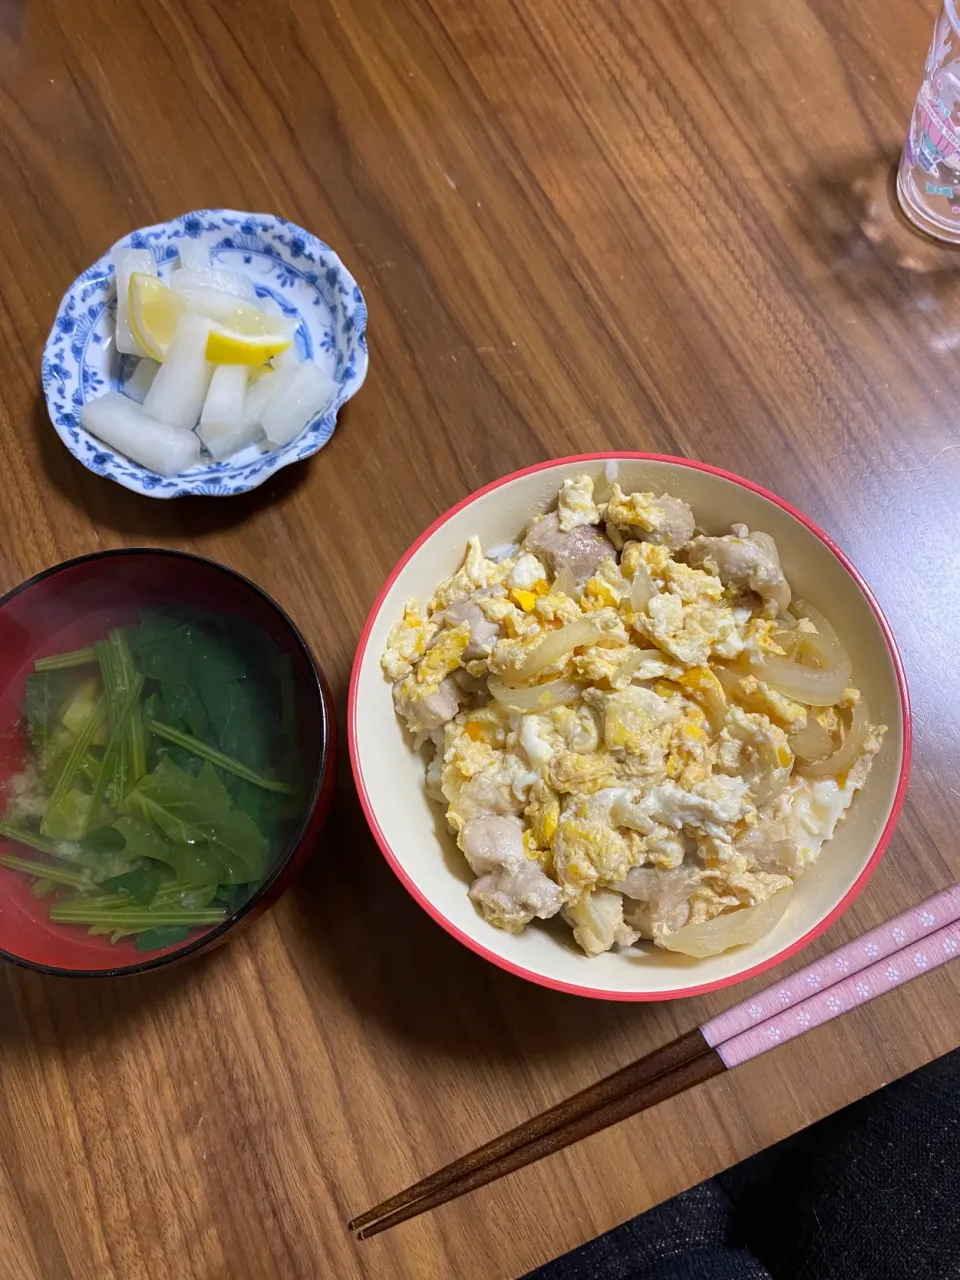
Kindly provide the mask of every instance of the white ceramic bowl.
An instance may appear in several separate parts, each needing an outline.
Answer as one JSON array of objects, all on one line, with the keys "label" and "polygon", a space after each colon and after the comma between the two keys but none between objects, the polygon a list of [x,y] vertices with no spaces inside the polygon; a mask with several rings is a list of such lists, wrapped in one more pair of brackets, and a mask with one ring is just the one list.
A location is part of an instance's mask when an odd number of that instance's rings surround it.
[{"label": "white ceramic bowl", "polygon": [[[366,305],[357,283],[333,250],[306,230],[273,215],[219,209],[198,210],[128,234],[74,281],[62,300],[44,350],[41,377],[51,422],[66,447],[85,467],[133,491],[154,498],[237,495],[257,487],[282,468],[314,454],[326,444],[334,431],[340,407],[360,389],[367,371]],[[79,423],[84,404],[109,390],[123,391],[137,361],[116,351],[114,337],[116,307],[113,250],[121,247],[151,250],[161,279],[168,282],[185,241],[207,245],[213,265],[249,275],[259,299],[270,299],[295,326],[295,342],[302,357],[314,359],[329,372],[338,389],[333,401],[294,439],[284,446],[264,452],[254,443],[229,459],[217,462],[205,452],[197,466],[170,478],[153,473],[90,435]]]},{"label": "white ceramic bowl", "polygon": [[[392,572],[364,627],[352,673],[349,710],[349,743],[354,775],[367,820],[388,862],[413,896],[438,923],[472,950],[516,975],[559,990],[602,999],[644,1001],[702,994],[756,975],[793,955],[835,921],[867,882],[892,835],[906,788],[910,754],[909,698],[901,661],[887,622],[857,570],[823,532],[780,499],[748,481],[704,465],[674,458],[637,454],[605,454],[555,460],[506,477],[462,500],[422,535]],[[589,960],[574,945],[566,926],[556,921],[531,925],[518,937],[489,926],[467,896],[471,873],[447,828],[441,808],[427,799],[424,788],[424,762],[394,715],[390,685],[378,665],[390,631],[409,596],[428,599],[438,583],[459,568],[468,536],[477,534],[485,548],[514,541],[532,516],[552,506],[563,479],[586,472],[600,482],[609,460],[616,460],[624,489],[670,493],[688,501],[705,531],[724,534],[735,520],[772,534],[777,543],[786,573],[797,595],[809,599],[828,616],[854,661],[854,680],[869,699],[872,719],[890,727],[868,781],[815,867],[798,880],[792,903],[776,929],[759,943],[698,961],[653,947],[615,951]]]}]

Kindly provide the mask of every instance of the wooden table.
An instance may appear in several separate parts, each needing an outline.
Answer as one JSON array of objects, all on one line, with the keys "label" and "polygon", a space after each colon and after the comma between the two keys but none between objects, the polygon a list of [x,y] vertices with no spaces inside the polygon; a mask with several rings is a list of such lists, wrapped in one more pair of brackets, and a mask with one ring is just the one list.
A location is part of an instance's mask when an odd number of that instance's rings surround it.
[{"label": "wooden table", "polygon": [[[342,715],[350,661],[364,616],[389,568],[427,522],[479,484],[551,455],[614,448],[650,449],[712,461],[775,489],[832,532],[872,582],[897,632],[912,682],[918,734],[912,788],[896,840],[862,898],[812,951],[828,948],[951,882],[960,873],[958,536],[960,295],[947,254],[913,245],[884,214],[886,167],[899,150],[937,8],[933,0],[874,7],[833,0],[321,0],[315,3],[5,0],[0,5],[0,510],[0,589],[66,557],[103,547],[155,544],[200,550],[256,578],[294,615],[326,667]],[[443,1210],[359,1247],[343,1228],[352,1212],[728,1005],[734,996],[658,1006],[603,1005],[546,992],[489,967],[432,924],[395,881],[366,831],[346,767],[342,767],[334,818],[307,874],[270,915],[216,955],[168,973],[106,983],[51,980],[7,966],[0,977],[0,1270],[5,1280],[516,1276],[956,1046],[960,966],[942,970],[733,1074]],[[81,469],[55,438],[38,392],[41,348],[65,285],[124,231],[191,208],[217,205],[277,211],[327,238],[356,274],[370,302],[370,378],[324,453],[243,498],[166,503],[139,498]]]}]

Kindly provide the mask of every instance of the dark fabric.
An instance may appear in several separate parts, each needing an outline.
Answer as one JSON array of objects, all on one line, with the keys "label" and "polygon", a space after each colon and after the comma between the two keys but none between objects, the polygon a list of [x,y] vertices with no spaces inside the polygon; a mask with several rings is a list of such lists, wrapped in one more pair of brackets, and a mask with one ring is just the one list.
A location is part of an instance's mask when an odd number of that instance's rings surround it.
[{"label": "dark fabric", "polygon": [[679,1196],[534,1273],[529,1280],[960,1280],[960,1054],[958,1050],[712,1180]]},{"label": "dark fabric", "polygon": [[756,1259],[728,1245],[732,1204],[716,1180],[711,1180],[661,1205],[533,1274],[539,1280],[717,1280],[771,1280],[770,1275]]}]

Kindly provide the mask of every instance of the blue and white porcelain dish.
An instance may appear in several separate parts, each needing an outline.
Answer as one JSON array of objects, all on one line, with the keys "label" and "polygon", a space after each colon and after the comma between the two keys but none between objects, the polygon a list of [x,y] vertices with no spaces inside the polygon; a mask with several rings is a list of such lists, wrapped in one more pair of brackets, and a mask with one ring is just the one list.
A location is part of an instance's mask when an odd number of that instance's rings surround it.
[{"label": "blue and white porcelain dish", "polygon": [[43,352],[42,383],[51,421],[67,448],[85,467],[134,491],[157,499],[199,495],[230,496],[256,488],[283,467],[316,453],[332,436],[339,408],[362,386],[368,367],[366,336],[367,308],[357,283],[331,248],[307,231],[276,216],[218,209],[197,211],[134,232],[120,240],[115,247],[148,248],[154,253],[160,278],[168,281],[185,238],[209,246],[214,266],[243,271],[252,278],[259,298],[272,298],[297,325],[296,342],[301,356],[327,364],[339,389],[333,404],[289,444],[265,453],[255,443],[228,460],[218,462],[206,455],[196,467],[170,478],[153,473],[97,440],[80,426],[80,411],[84,403],[112,389],[120,391],[135,366],[135,359],[118,354],[114,345],[115,301],[112,249],[81,274],[66,292]]}]

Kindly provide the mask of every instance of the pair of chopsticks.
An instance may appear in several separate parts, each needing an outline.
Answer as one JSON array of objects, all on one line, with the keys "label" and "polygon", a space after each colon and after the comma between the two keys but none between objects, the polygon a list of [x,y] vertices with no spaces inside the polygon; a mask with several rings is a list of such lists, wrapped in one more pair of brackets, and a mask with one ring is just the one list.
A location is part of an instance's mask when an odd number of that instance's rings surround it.
[{"label": "pair of chopsticks", "polygon": [[960,884],[954,886],[818,960],[708,1022],[456,1160],[350,1221],[349,1226],[359,1239],[368,1238],[489,1183],[743,1063],[960,955]]}]

